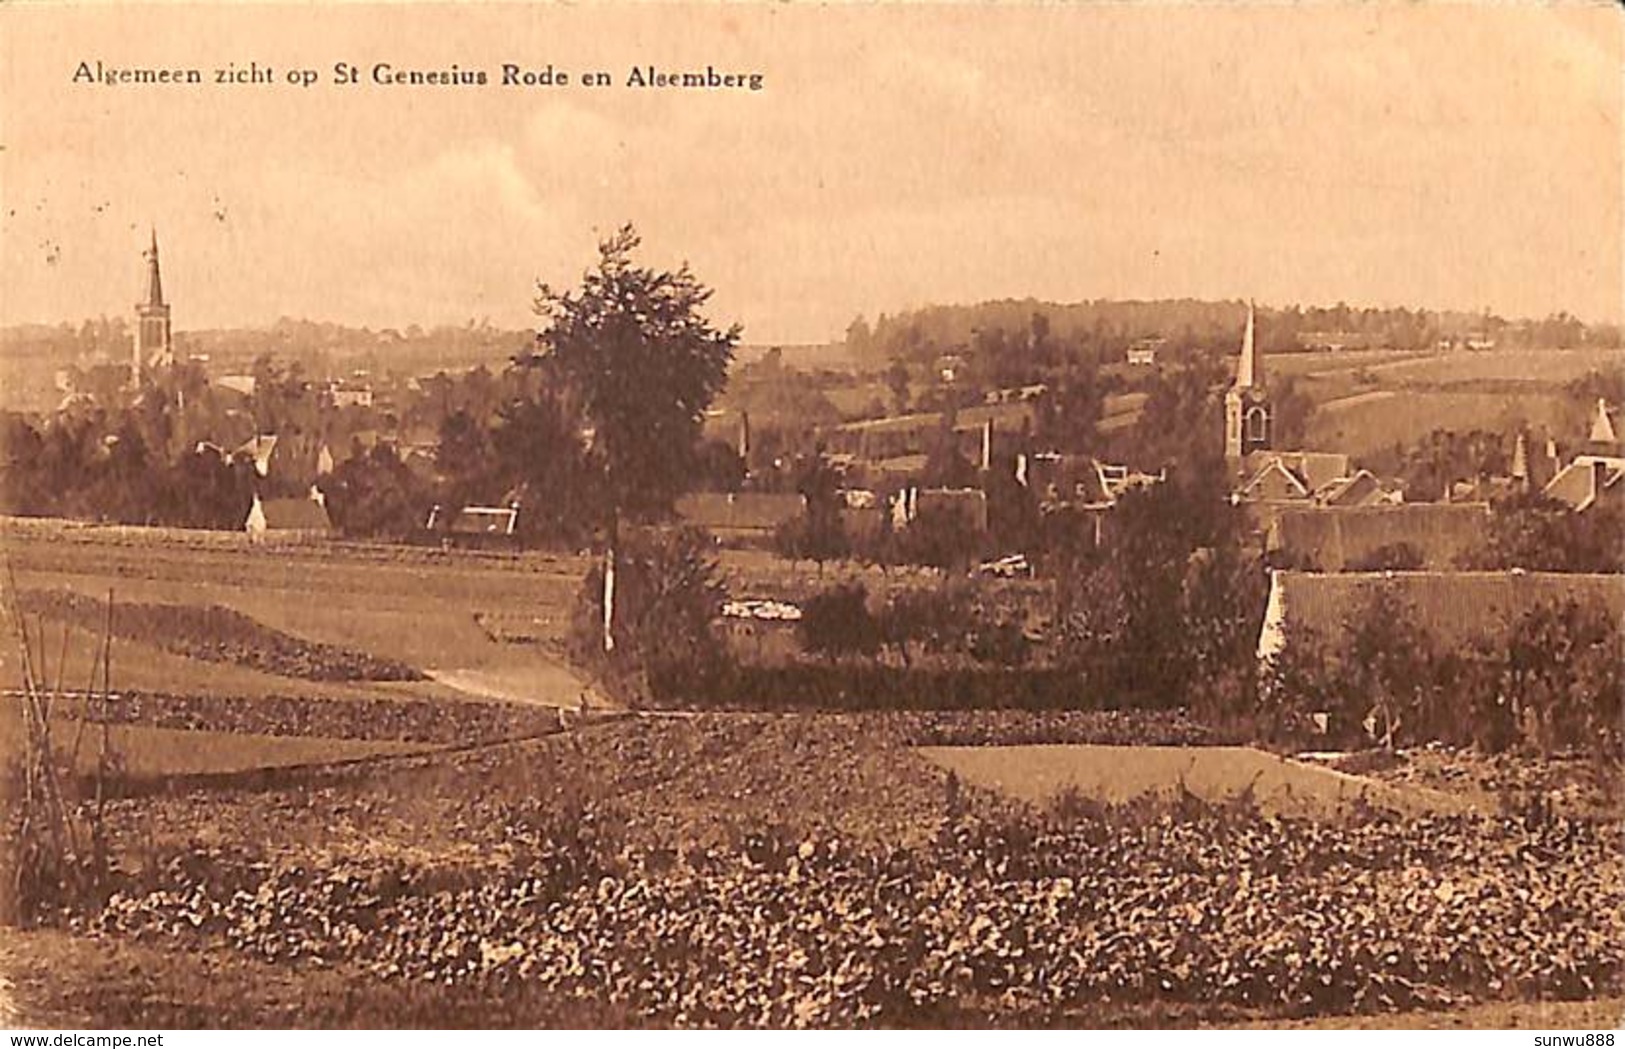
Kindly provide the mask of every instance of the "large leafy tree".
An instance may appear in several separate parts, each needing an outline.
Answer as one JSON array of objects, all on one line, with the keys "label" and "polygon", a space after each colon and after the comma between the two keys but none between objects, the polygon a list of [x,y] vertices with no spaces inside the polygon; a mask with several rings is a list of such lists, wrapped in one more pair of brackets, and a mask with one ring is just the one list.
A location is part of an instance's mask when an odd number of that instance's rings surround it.
[{"label": "large leafy tree", "polygon": [[592,449],[613,512],[639,520],[664,516],[692,469],[703,413],[722,389],[740,330],[738,325],[719,331],[701,313],[713,293],[685,265],[673,272],[636,265],[632,255],[642,241],[629,224],[600,244],[600,258],[578,290],[561,292],[540,284],[534,309],[546,323],[540,338],[581,405],[592,433]]},{"label": "large leafy tree", "polygon": [[516,498],[522,506],[518,528],[527,541],[548,540],[576,542],[588,536],[603,514],[603,494],[594,482],[593,469],[565,407],[555,398],[544,394],[515,400],[502,409],[490,437],[496,479],[505,496]]}]

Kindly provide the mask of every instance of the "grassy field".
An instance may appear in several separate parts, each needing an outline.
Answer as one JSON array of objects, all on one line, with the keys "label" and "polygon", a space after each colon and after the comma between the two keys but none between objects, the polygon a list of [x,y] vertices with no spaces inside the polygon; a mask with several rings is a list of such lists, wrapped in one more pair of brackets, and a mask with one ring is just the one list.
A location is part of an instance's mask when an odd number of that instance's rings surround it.
[{"label": "grassy field", "polygon": [[1561,394],[1545,392],[1518,394],[1387,389],[1365,391],[1320,404],[1310,420],[1307,447],[1343,451],[1358,457],[1394,447],[1396,443],[1409,446],[1437,429],[1465,432],[1475,429],[1506,432],[1524,426],[1544,428],[1557,434],[1571,429],[1575,405]]},{"label": "grassy field", "polygon": [[[22,590],[63,589],[104,601],[110,587],[120,602],[228,607],[293,636],[397,660],[423,671],[431,680],[393,684],[296,681],[238,666],[187,659],[151,647],[120,641],[114,647],[114,687],[176,692],[197,691],[238,694],[299,693],[339,698],[388,694],[451,698],[462,690],[443,681],[499,681],[500,689],[475,689],[472,694],[501,696],[554,705],[575,704],[581,685],[543,646],[503,644],[478,624],[481,614],[524,614],[544,642],[557,642],[563,635],[582,567],[573,560],[550,562],[544,571],[478,561],[348,560],[331,552],[307,554],[237,550],[144,549],[110,543],[54,543],[48,538],[7,536],[3,544]],[[67,682],[82,688],[95,639],[77,634],[70,642]],[[58,634],[48,628],[48,650],[54,664]],[[17,668],[9,663],[3,672],[14,679]]]},{"label": "grassy field", "polygon": [[1477,353],[1434,354],[1372,364],[1371,370],[1385,384],[1448,384],[1493,381],[1528,381],[1550,386],[1562,386],[1593,371],[1618,371],[1622,366],[1620,350],[1502,350]]},{"label": "grassy field", "polygon": [[1480,352],[1411,352],[1384,350],[1367,350],[1320,353],[1271,354],[1265,358],[1266,375],[1327,378],[1343,373],[1371,372],[1384,386],[1405,383],[1447,384],[1489,380],[1535,381],[1550,386],[1562,386],[1592,371],[1621,367],[1619,350],[1589,349],[1581,350],[1496,350]]},{"label": "grassy field", "polygon": [[1031,804],[1049,804],[1071,790],[1094,802],[1118,804],[1149,795],[1171,799],[1182,787],[1209,803],[1233,800],[1250,790],[1255,800],[1267,811],[1312,815],[1342,809],[1362,799],[1382,807],[1413,814],[1463,811],[1471,807],[1460,799],[1432,790],[1406,789],[1297,762],[1248,747],[1165,747],[1109,746],[1081,744],[992,747],[926,747],[921,752],[967,782]]},{"label": "grassy field", "polygon": [[1357,457],[1419,440],[1436,429],[1509,431],[1521,427],[1545,428],[1554,435],[1580,438],[1587,406],[1567,394],[1567,385],[1590,372],[1621,368],[1621,355],[1616,351],[1597,350],[1503,351],[1413,354],[1384,351],[1278,355],[1267,358],[1266,374],[1299,379],[1299,389],[1313,400],[1317,408],[1310,421],[1306,447],[1346,452]]},{"label": "grassy field", "polygon": [[[149,711],[110,730],[120,779],[232,774],[423,750],[429,740],[454,743],[529,733],[549,723],[541,710],[508,714],[513,707],[576,706],[583,684],[540,645],[504,644],[479,624],[480,614],[519,611],[544,641],[560,633],[576,582],[573,562],[541,570],[474,559],[435,564],[408,550],[397,563],[368,550],[349,557],[336,550],[293,552],[128,545],[120,534],[56,543],[48,536],[8,534],[0,541],[25,599],[79,595],[98,604],[115,591],[114,618],[150,615],[156,606],[223,606],[294,638],[406,664],[425,673],[423,680],[313,680],[308,659],[248,666],[257,626],[221,617],[205,620],[184,638],[156,634],[127,617],[110,649],[112,690],[147,697],[200,697],[203,706],[149,699]],[[99,630],[67,618],[72,605],[59,600],[29,618],[36,680],[71,693],[90,687],[98,658]],[[0,714],[0,760],[15,755],[21,744],[15,706]],[[0,658],[0,689],[23,685],[21,661],[10,640]],[[97,747],[86,743],[78,764],[81,772],[93,769]],[[64,753],[75,731],[66,723],[54,733]],[[75,703],[64,699],[58,713],[72,716]],[[449,705],[460,713],[425,708],[425,704]],[[211,642],[213,623],[223,632]]]}]

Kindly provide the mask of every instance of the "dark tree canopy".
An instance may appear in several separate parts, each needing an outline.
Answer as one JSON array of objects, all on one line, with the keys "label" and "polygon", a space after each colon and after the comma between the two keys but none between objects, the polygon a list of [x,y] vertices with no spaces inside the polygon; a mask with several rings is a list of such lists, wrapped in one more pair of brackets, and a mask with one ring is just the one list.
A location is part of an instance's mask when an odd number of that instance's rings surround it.
[{"label": "dark tree canopy", "polygon": [[534,308],[547,324],[541,339],[579,398],[593,434],[592,446],[613,508],[636,519],[665,515],[690,472],[704,412],[723,388],[740,329],[717,330],[700,312],[713,293],[684,265],[673,273],[636,265],[632,256],[641,239],[629,224],[601,243],[598,266],[587,273],[579,290],[560,292],[541,284]]}]

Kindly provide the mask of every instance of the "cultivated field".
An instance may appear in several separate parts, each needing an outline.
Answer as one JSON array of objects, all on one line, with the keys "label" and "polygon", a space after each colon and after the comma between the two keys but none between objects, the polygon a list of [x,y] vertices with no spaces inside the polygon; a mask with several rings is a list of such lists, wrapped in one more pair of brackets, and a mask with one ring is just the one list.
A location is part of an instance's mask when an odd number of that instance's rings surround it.
[{"label": "cultivated field", "polygon": [[[54,678],[64,623],[71,651],[97,636],[84,611],[111,587],[137,623],[114,631],[113,680],[122,693],[110,711],[116,761],[101,824],[113,864],[104,882],[44,907],[39,927],[0,936],[22,1019],[45,1026],[1177,1026],[1311,1022],[1347,1026],[1421,1015],[1464,1023],[1536,1022],[1531,1002],[1597,1011],[1625,994],[1625,876],[1616,811],[1538,820],[1512,813],[1470,761],[1450,755],[1348,775],[1232,745],[1178,712],[604,715],[562,719],[548,702],[574,708],[580,683],[551,655],[581,564],[353,554],[9,542],[19,586],[35,598],[46,680]],[[784,566],[743,556],[727,567],[761,586],[776,581]],[[72,695],[56,707],[55,737],[72,739],[82,707]],[[99,729],[88,730],[75,767],[83,775],[100,764]],[[88,655],[61,674],[73,690],[88,682]]]},{"label": "cultivated field", "polygon": [[[1348,1027],[1419,1009],[1469,1022],[1506,1022],[1523,1002],[1618,999],[1625,924],[1625,885],[1613,823],[1532,824],[1488,813],[1395,813],[1353,806],[1308,818],[1192,799],[1111,806],[1109,798],[1075,798],[1053,814],[953,777],[883,718],[707,716],[623,720],[556,737],[458,753],[389,759],[320,774],[300,772],[255,791],[158,796],[114,802],[111,830],[124,872],[106,906],[70,907],[53,930],[12,937],[18,952],[76,959],[76,968],[19,1005],[128,1026],[476,1023],[502,1025],[627,1023],[688,1026],[1189,1025],[1307,1020]],[[996,760],[1025,768],[1032,753],[994,747]],[[1120,761],[1115,777],[1142,775]]]},{"label": "cultivated field", "polygon": [[1179,747],[1065,744],[986,747],[927,747],[922,752],[969,783],[1043,806],[1070,795],[1112,805],[1150,797],[1173,801],[1183,791],[1217,805],[1247,796],[1266,812],[1313,816],[1367,803],[1411,815],[1467,812],[1473,807],[1464,798],[1421,787],[1400,788],[1377,781],[1295,761],[1248,747],[1230,746]]},{"label": "cultivated field", "polygon": [[1567,385],[1591,372],[1620,369],[1622,356],[1618,351],[1597,350],[1499,351],[1413,354],[1382,351],[1274,355],[1266,359],[1266,374],[1300,379],[1299,388],[1316,403],[1306,447],[1346,452],[1357,457],[1417,441],[1436,429],[1463,432],[1474,429],[1506,432],[1519,427],[1543,428],[1559,438],[1580,439],[1589,406],[1567,394]]},{"label": "cultivated field", "polygon": [[[117,638],[114,650],[114,687],[178,693],[292,694],[334,697],[381,696],[512,698],[548,705],[576,704],[582,684],[562,666],[548,646],[504,644],[480,623],[492,614],[526,617],[541,641],[557,643],[567,627],[568,610],[585,569],[579,560],[540,556],[502,559],[410,549],[325,547],[284,549],[216,548],[205,535],[158,546],[71,530],[69,538],[30,531],[0,535],[21,591],[77,595],[84,602],[105,602],[111,588],[117,605],[155,605],[202,611],[214,606],[247,616],[266,630],[403,664],[419,672],[417,681],[375,680],[319,681],[268,673],[261,666],[187,658],[153,644],[154,638]],[[67,682],[81,688],[95,640],[91,623],[81,618],[68,650]],[[51,658],[56,655],[57,628],[47,619]],[[465,688],[444,685],[435,679],[463,682]]]},{"label": "cultivated field", "polygon": [[1409,447],[1435,430],[1510,432],[1527,426],[1556,434],[1569,433],[1574,427],[1575,405],[1572,399],[1556,393],[1510,393],[1446,392],[1399,388],[1370,390],[1320,403],[1310,419],[1307,447],[1340,451],[1359,457],[1400,445]]}]

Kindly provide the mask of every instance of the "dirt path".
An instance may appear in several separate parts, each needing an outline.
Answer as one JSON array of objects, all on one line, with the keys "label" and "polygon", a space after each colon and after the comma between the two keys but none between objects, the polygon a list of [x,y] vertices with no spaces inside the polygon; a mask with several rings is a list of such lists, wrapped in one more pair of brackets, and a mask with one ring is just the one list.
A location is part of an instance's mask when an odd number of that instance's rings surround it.
[{"label": "dirt path", "polygon": [[556,707],[573,710],[579,706],[581,696],[586,693],[590,707],[605,708],[613,706],[587,682],[562,664],[553,663],[533,667],[472,669],[466,668],[427,669],[423,672],[434,682],[478,698],[528,705]]}]

